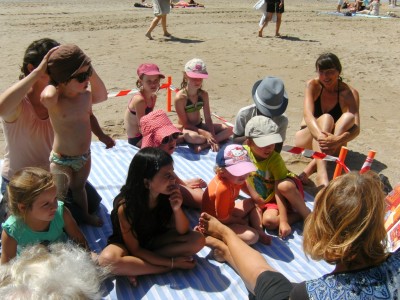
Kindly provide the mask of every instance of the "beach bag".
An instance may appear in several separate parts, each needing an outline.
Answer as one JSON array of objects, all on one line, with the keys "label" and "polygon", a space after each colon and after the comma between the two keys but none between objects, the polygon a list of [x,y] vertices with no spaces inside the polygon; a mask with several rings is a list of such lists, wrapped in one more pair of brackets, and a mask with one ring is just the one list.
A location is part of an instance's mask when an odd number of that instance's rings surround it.
[{"label": "beach bag", "polygon": [[266,11],[266,4],[265,0],[259,0],[253,7],[255,10],[259,10]]}]

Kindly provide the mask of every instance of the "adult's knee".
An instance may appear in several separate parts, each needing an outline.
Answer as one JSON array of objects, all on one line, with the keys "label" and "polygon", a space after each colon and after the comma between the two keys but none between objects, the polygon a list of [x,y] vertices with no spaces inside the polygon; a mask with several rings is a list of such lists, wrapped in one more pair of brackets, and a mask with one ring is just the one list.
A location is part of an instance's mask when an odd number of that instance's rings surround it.
[{"label": "adult's knee", "polygon": [[332,131],[334,127],[335,123],[334,118],[329,114],[325,113],[318,118],[317,122],[320,126],[322,128],[327,128],[331,130],[329,131]]},{"label": "adult's knee", "polygon": [[258,242],[259,238],[259,234],[255,231],[251,230],[242,235],[243,240],[246,244],[251,245],[252,245]]}]

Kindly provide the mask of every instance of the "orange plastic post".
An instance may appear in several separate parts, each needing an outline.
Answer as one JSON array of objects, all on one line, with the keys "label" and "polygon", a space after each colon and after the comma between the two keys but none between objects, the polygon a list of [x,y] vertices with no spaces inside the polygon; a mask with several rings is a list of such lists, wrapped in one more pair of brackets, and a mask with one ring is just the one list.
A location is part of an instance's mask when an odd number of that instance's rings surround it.
[{"label": "orange plastic post", "polygon": [[168,85],[167,90],[167,112],[171,112],[172,100],[172,93],[171,88],[170,88],[172,83],[172,79],[171,76],[168,76],[167,81]]},{"label": "orange plastic post", "polygon": [[376,152],[377,151],[371,150],[368,152],[368,156],[367,156],[365,161],[359,173],[362,174],[370,170],[371,165],[374,159]]},{"label": "orange plastic post", "polygon": [[[347,155],[348,149],[347,147],[343,146],[342,146],[338,157],[340,161],[344,162],[345,159]],[[342,167],[341,165],[337,163],[336,166],[334,173],[333,178],[335,178],[341,175],[342,173]]]}]

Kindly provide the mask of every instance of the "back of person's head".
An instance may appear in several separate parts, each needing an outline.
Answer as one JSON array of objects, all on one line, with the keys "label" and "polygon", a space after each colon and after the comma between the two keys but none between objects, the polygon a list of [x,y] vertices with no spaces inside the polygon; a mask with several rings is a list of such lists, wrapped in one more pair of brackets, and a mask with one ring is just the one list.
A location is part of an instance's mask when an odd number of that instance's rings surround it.
[{"label": "back of person's head", "polygon": [[17,171],[11,179],[7,187],[8,200],[8,204],[11,214],[16,216],[23,217],[22,213],[19,208],[20,205],[23,205],[27,210],[31,209],[34,202],[39,195],[46,190],[56,185],[52,173],[51,173],[43,169],[35,167],[28,167]]},{"label": "back of person's head", "polygon": [[19,78],[22,79],[30,73],[28,66],[30,64],[35,68],[39,66],[44,57],[48,52],[48,51],[57,46],[59,46],[58,42],[52,39],[48,38],[44,38],[32,42],[28,47],[25,52],[21,69],[21,74]]},{"label": "back of person's head", "polygon": [[385,204],[384,195],[379,177],[371,171],[364,174],[353,172],[343,175],[331,181],[328,186],[319,192],[315,199],[314,210],[306,220],[304,227],[304,238],[303,245],[305,253],[315,260],[323,260],[332,264],[343,263],[349,266],[362,262],[377,264],[383,261],[387,257],[386,248],[386,231],[384,225]]},{"label": "back of person's head", "polygon": [[318,58],[315,63],[316,71],[323,70],[334,69],[338,71],[340,74],[342,71],[342,67],[339,59],[335,54],[331,53],[322,53]]},{"label": "back of person's head", "polygon": [[19,257],[12,260],[7,264],[0,266],[0,294],[2,299],[52,299],[56,300],[65,299],[101,299],[101,283],[108,273],[108,269],[99,267],[91,258],[89,253],[75,244],[69,243],[66,244],[60,243],[58,244],[51,244],[48,249],[46,246],[38,245],[26,248]]}]

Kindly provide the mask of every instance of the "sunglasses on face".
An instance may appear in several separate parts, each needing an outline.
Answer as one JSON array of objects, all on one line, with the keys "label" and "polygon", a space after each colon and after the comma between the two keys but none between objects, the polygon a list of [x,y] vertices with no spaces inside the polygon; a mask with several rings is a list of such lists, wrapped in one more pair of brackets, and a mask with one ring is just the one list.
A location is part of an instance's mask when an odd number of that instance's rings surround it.
[{"label": "sunglasses on face", "polygon": [[161,144],[167,144],[172,140],[170,139],[174,140],[178,139],[179,135],[179,133],[177,132],[172,134],[168,136],[167,136],[162,139]]},{"label": "sunglasses on face", "polygon": [[82,83],[86,81],[92,76],[93,70],[91,66],[90,66],[88,70],[85,72],[79,73],[70,77],[70,80],[75,79],[80,83]]}]

